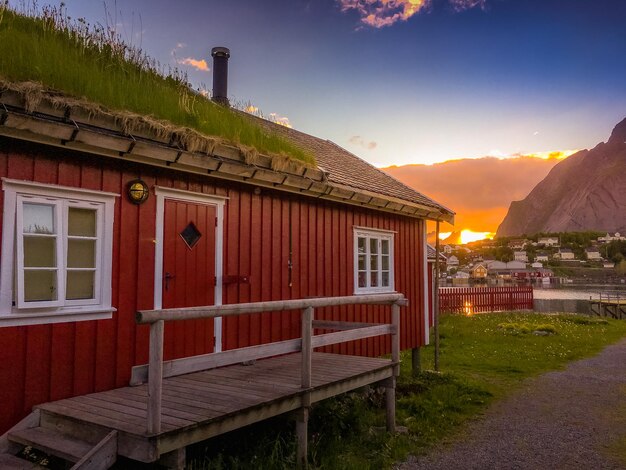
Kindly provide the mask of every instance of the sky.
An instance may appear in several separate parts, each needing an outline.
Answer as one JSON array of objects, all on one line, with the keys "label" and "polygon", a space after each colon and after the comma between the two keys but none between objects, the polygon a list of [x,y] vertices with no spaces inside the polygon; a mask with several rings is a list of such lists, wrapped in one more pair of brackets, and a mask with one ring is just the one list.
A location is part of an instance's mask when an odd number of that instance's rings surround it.
[{"label": "sky", "polygon": [[[202,0],[64,0],[70,16],[116,26],[124,38],[167,66],[175,66],[185,71],[194,87],[211,89],[212,77],[210,51],[213,46],[230,47],[229,97],[297,129],[333,141],[377,166],[436,163],[452,159],[526,154],[588,148],[606,139],[612,127],[626,115],[626,1],[618,0]],[[12,0],[14,5],[28,0]]]},{"label": "sky", "polygon": [[[477,239],[494,236],[497,229],[507,213],[511,201],[524,199],[561,159],[557,156],[546,159],[529,156],[520,156],[516,158],[499,159],[491,157],[451,160],[430,165],[417,164],[387,167],[385,171],[411,187],[417,188],[440,203],[453,209],[456,213],[454,227],[445,223],[440,226],[442,232],[469,230],[471,234],[466,233],[465,237],[471,236]],[[449,182],[463,182],[460,184],[453,184]],[[434,224],[428,229],[434,231]]]}]

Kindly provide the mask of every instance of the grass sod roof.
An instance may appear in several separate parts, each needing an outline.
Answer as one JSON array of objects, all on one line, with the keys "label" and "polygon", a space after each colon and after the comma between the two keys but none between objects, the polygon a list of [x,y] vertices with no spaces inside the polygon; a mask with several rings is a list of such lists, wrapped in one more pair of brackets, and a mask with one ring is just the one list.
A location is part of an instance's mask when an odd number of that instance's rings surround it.
[{"label": "grass sod roof", "polygon": [[[68,19],[55,10],[44,10],[38,18],[26,17],[0,5],[0,104],[5,103],[20,115],[20,109],[44,119],[53,119],[57,128],[64,122],[81,128],[94,122],[106,133],[132,139],[140,138],[193,154],[185,158],[193,161],[191,171],[227,178],[274,186],[315,196],[426,218],[453,221],[455,213],[333,143],[242,112],[221,107],[193,91],[177,70],[166,76],[159,73],[157,66],[139,52],[126,46],[103,28],[97,30],[83,23],[68,25]],[[223,161],[225,147],[232,148],[227,153],[252,168],[237,167],[229,175],[220,169],[233,168],[231,164],[214,163],[212,156]],[[118,142],[120,154],[132,159],[134,143]],[[177,157],[166,162],[167,166],[178,167],[179,153]],[[10,118],[6,126],[19,130],[23,123],[14,127]],[[67,61],[66,47],[70,49],[71,65]],[[279,173],[272,177],[262,167]],[[89,91],[67,91],[68,84],[76,89]],[[7,50],[18,53],[12,59]],[[63,147],[69,145],[61,138]],[[149,98],[159,96],[159,100]]]},{"label": "grass sod roof", "polygon": [[44,92],[55,98],[50,101],[62,108],[69,104],[116,117],[129,134],[138,128],[150,128],[159,136],[175,133],[179,144],[189,151],[208,150],[219,141],[239,147],[248,154],[262,153],[276,158],[297,160],[306,165],[315,165],[314,156],[286,139],[264,129],[229,109],[218,105],[190,88],[185,76],[175,69],[166,74],[161,72],[158,65],[139,50],[126,45],[115,32],[102,26],[92,26],[81,20],[72,21],[60,10],[45,7],[37,17],[25,16],[2,4],[0,8],[0,78],[5,89],[10,82],[26,92],[30,106],[35,107]]}]

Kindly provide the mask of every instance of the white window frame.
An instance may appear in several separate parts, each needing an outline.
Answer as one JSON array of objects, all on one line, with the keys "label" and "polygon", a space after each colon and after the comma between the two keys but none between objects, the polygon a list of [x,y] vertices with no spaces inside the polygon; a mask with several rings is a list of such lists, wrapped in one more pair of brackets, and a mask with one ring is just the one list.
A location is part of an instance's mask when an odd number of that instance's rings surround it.
[{"label": "white window frame", "polygon": [[[394,244],[395,232],[391,231],[364,227],[354,227],[353,232],[353,239],[354,267],[353,271],[354,281],[354,294],[383,293],[391,293],[395,292],[395,259]],[[369,286],[363,287],[359,287],[358,282],[359,269],[358,262],[358,242],[359,238],[366,238],[366,274],[367,284],[369,284],[371,276],[370,263],[370,240],[374,239],[378,240],[378,279],[382,283],[382,261],[381,244],[382,240],[389,240],[389,286],[379,286],[373,287]]]},{"label": "white window frame", "polygon": [[[114,207],[117,194],[99,191],[22,181],[2,178],[4,197],[2,236],[2,257],[0,265],[0,327],[103,319],[110,318],[115,310],[111,304]],[[17,232],[22,228],[22,206],[25,202],[46,203],[54,206],[57,228],[57,300],[51,301],[24,302],[23,234]],[[90,299],[65,300],[65,277],[68,269],[65,265],[69,239],[67,221],[70,207],[96,209],[96,256],[94,280],[94,297]]]}]

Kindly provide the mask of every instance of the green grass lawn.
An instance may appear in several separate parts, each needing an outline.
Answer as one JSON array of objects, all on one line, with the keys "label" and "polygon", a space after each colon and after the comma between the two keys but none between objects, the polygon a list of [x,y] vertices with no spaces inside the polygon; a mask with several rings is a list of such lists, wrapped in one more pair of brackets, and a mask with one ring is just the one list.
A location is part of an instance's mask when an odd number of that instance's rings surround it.
[{"label": "green grass lawn", "polygon": [[[478,414],[490,403],[506,395],[520,385],[525,378],[563,367],[569,362],[596,354],[604,347],[626,336],[626,321],[604,320],[572,315],[549,315],[518,313],[499,313],[470,316],[443,316],[440,327],[441,337],[440,373],[424,372],[413,378],[410,369],[410,352],[403,353],[401,374],[397,389],[397,424],[407,428],[408,433],[389,435],[384,430],[384,394],[374,388],[327,400],[313,407],[310,425],[310,461],[313,468],[370,469],[386,468],[410,454],[421,454],[434,444],[453,437],[463,429],[462,424]],[[212,440],[208,446],[199,446],[192,454],[192,468],[293,468],[295,457],[295,440],[292,422],[286,417],[280,417]],[[422,349],[423,369],[431,369],[433,365],[433,346]],[[537,329],[549,333],[543,337],[533,334]]]}]

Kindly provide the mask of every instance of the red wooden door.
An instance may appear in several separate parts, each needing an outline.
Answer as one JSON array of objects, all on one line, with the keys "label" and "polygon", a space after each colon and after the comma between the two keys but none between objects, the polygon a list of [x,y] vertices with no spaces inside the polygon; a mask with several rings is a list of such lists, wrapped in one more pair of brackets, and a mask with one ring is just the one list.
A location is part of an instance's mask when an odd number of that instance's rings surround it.
[{"label": "red wooden door", "polygon": [[[215,304],[215,291],[216,220],[216,207],[212,205],[165,199],[164,224],[162,307],[167,308],[189,307]],[[214,348],[214,319],[166,322],[164,353],[166,359],[185,357],[212,352]]]}]

